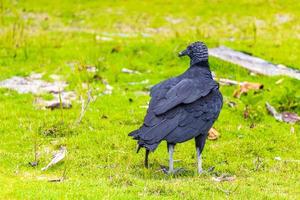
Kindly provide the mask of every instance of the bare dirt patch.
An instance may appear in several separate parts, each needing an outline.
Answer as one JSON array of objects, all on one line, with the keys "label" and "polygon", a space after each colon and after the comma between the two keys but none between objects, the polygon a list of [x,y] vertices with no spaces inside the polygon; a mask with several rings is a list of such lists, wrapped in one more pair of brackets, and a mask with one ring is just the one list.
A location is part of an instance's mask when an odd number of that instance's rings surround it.
[{"label": "bare dirt patch", "polygon": [[52,82],[48,82],[41,79],[44,74],[38,73],[33,73],[27,77],[23,77],[15,76],[9,79],[4,80],[0,82],[0,88],[5,88],[9,89],[14,90],[21,94],[31,93],[36,95],[49,94],[53,95],[53,100],[46,100],[40,97],[37,98],[36,102],[39,107],[53,109],[62,107],[65,108],[71,108],[71,101],[76,99],[76,95],[74,91],[66,91],[65,88],[69,85],[64,81],[59,81],[56,74],[54,79],[57,79]]}]

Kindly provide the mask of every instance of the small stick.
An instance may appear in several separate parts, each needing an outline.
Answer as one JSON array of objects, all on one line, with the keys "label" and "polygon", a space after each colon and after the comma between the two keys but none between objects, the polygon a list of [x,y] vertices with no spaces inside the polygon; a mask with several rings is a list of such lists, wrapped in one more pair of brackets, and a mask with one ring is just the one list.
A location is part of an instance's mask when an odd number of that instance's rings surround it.
[{"label": "small stick", "polygon": [[63,114],[63,104],[61,94],[61,90],[59,90],[59,100],[61,113],[61,117],[62,123],[64,121]]},{"label": "small stick", "polygon": [[214,79],[220,83],[222,85],[242,85],[243,83],[244,82],[240,82],[233,80],[221,78],[220,79],[214,78]]},{"label": "small stick", "polygon": [[230,193],[230,191],[229,190],[225,190],[217,186],[216,187],[217,189],[223,192],[227,195],[231,194]]},{"label": "small stick", "polygon": [[89,89],[87,93],[88,96],[87,101],[85,104],[83,97],[82,99],[82,96],[80,96],[81,102],[82,103],[80,116],[79,117],[77,121],[76,122],[77,125],[81,122],[83,118],[89,104],[92,98],[91,95],[91,89]]}]

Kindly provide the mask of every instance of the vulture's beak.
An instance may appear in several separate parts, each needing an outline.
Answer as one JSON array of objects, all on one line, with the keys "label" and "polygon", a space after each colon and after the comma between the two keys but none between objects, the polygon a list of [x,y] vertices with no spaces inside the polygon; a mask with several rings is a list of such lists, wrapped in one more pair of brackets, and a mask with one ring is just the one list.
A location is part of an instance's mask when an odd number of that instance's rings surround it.
[{"label": "vulture's beak", "polygon": [[188,54],[187,50],[185,50],[181,51],[178,55],[180,57],[188,55]]}]

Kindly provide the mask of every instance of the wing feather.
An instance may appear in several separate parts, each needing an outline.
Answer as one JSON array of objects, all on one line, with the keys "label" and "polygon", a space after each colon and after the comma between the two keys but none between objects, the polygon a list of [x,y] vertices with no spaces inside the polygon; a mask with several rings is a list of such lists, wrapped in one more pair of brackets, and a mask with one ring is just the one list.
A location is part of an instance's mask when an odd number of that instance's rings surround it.
[{"label": "wing feather", "polygon": [[153,111],[156,115],[159,115],[164,113],[182,103],[187,104],[191,103],[202,97],[206,96],[213,88],[217,87],[217,85],[213,80],[211,81],[206,81],[207,84],[204,85],[197,80],[187,79],[183,79],[173,87],[166,93],[164,98],[158,102],[158,104],[154,106]]}]

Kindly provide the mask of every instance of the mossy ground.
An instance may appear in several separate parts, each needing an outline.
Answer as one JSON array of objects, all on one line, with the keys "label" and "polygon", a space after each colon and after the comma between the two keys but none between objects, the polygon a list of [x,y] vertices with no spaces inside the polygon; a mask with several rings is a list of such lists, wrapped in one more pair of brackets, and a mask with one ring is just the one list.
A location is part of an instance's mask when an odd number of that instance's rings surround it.
[{"label": "mossy ground", "polygon": [[[76,91],[78,95],[86,96],[86,88],[81,86],[83,82],[93,89],[93,95],[99,94],[104,88],[101,78],[106,79],[114,88],[112,95],[100,96],[90,104],[81,124],[73,127],[74,121],[78,118],[81,108],[80,102],[73,102],[73,108],[69,110],[37,110],[33,103],[37,96],[29,94],[22,95],[10,90],[0,89],[0,198],[5,199],[168,199],[296,199],[300,198],[300,163],[286,160],[300,160],[299,125],[293,125],[295,132],[290,132],[292,125],[278,122],[267,114],[265,107],[266,100],[279,109],[285,106],[292,111],[300,113],[299,98],[300,85],[298,80],[282,77],[251,76],[249,72],[239,67],[214,58],[210,58],[211,69],[220,77],[243,81],[259,82],[264,84],[264,89],[259,92],[251,92],[237,100],[231,96],[236,86],[220,86],[224,99],[224,106],[215,128],[222,134],[217,141],[208,141],[203,154],[204,169],[215,167],[214,172],[218,174],[226,173],[237,176],[234,182],[215,183],[212,179],[213,173],[199,176],[196,173],[194,140],[176,146],[175,159],[181,160],[175,163],[176,167],[184,167],[187,171],[177,176],[168,176],[159,171],[161,165],[167,165],[167,158],[166,144],[162,143],[155,153],[150,155],[150,168],[146,170],[143,166],[143,153],[135,154],[136,143],[126,135],[141,124],[146,111],[143,107],[150,98],[139,91],[148,91],[150,86],[162,80],[182,73],[188,66],[188,58],[179,59],[176,54],[189,43],[196,40],[203,40],[211,47],[222,45],[248,52],[276,63],[281,63],[300,70],[300,3],[296,1],[251,1],[247,0],[233,1],[201,1],[197,2],[183,1],[55,1],[37,0],[17,1],[0,0],[0,81],[15,75],[26,76],[33,72],[42,72],[46,81],[52,73],[62,75],[70,84],[69,89]],[[43,173],[41,169],[51,158],[51,152],[57,149],[64,144],[68,150],[66,160]],[[35,145],[40,155],[39,167],[33,168],[27,163],[34,160],[34,149]],[[96,66],[98,70],[96,76],[81,69],[86,65]],[[66,170],[66,180],[59,183],[48,182],[48,180],[62,175]],[[142,74],[123,74],[121,68],[137,69]],[[243,113],[247,104],[250,110],[250,117],[244,120]],[[148,79],[148,84],[129,85],[129,82],[138,82]],[[233,109],[226,104],[230,101],[236,102],[237,106]],[[276,84],[280,78],[284,79],[282,83]],[[274,160],[279,156],[283,161]],[[291,102],[297,106],[289,106]],[[73,62],[74,68],[69,67]]]}]

